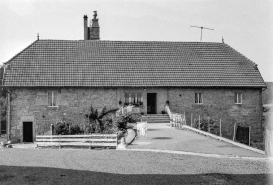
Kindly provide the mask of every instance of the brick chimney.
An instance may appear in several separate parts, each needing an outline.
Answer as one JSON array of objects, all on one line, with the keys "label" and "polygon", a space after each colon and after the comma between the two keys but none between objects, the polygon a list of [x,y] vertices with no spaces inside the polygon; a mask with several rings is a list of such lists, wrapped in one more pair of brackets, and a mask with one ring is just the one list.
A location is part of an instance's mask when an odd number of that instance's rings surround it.
[{"label": "brick chimney", "polygon": [[88,19],[87,15],[84,15],[84,40],[100,40],[100,29],[97,17],[97,11],[94,11],[93,19],[90,22],[90,27],[87,26]]},{"label": "brick chimney", "polygon": [[88,29],[87,25],[88,19],[87,15],[84,15],[83,19],[84,17],[84,40],[88,40]]}]

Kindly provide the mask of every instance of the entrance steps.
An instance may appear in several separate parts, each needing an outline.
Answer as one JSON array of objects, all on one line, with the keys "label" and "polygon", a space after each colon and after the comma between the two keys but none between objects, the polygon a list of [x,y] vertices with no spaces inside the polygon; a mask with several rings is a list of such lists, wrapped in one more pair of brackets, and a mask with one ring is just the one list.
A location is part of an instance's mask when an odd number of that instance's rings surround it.
[{"label": "entrance steps", "polygon": [[148,123],[170,123],[170,120],[168,114],[146,114],[148,115],[143,115],[141,116],[142,120],[142,121],[146,121]]}]

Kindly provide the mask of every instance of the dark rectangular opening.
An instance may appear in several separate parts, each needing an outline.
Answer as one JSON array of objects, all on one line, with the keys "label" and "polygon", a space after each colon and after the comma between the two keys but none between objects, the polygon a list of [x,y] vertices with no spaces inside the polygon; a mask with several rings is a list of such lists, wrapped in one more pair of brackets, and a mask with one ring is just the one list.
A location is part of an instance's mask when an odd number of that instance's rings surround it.
[{"label": "dark rectangular opening", "polygon": [[33,142],[33,123],[31,122],[23,122],[23,142]]},{"label": "dark rectangular opening", "polygon": [[157,112],[156,105],[157,107],[157,100],[156,95],[158,94],[154,93],[147,93],[147,114],[156,114]]}]

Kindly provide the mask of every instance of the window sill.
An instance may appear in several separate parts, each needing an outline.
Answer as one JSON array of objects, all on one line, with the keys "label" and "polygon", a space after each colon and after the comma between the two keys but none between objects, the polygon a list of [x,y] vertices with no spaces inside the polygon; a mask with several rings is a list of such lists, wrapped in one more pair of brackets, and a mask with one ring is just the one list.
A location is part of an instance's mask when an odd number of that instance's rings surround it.
[{"label": "window sill", "polygon": [[58,108],[58,106],[49,106],[47,107],[54,108]]}]

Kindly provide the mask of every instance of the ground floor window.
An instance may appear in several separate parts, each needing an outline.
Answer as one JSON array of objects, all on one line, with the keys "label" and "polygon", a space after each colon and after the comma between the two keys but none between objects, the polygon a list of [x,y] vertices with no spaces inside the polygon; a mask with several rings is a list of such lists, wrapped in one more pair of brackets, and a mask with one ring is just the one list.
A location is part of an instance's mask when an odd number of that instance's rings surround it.
[{"label": "ground floor window", "polygon": [[137,106],[143,106],[143,98],[142,93],[126,92],[125,95],[125,105],[127,105],[131,104]]},{"label": "ground floor window", "polygon": [[235,104],[242,104],[242,93],[235,93]]},{"label": "ground floor window", "polygon": [[57,105],[57,91],[48,91],[48,106],[51,107],[56,107]]},{"label": "ground floor window", "polygon": [[203,104],[203,94],[201,93],[195,93],[195,104]]}]

